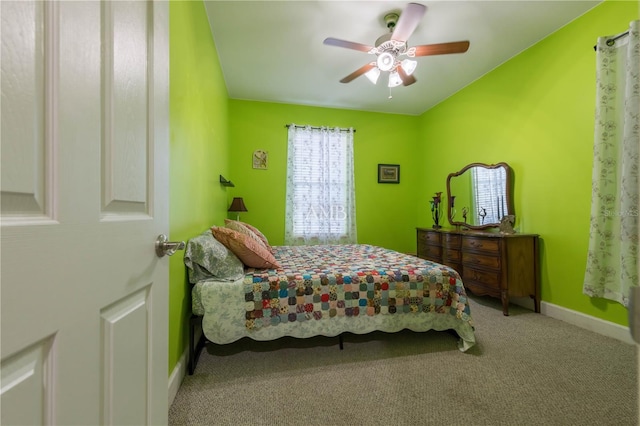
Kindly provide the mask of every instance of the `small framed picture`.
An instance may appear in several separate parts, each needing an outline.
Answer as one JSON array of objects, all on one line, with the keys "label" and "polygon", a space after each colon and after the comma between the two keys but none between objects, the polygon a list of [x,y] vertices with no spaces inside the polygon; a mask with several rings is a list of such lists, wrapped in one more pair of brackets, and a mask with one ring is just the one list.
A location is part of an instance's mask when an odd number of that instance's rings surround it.
[{"label": "small framed picture", "polygon": [[268,152],[263,150],[256,150],[253,154],[252,160],[253,166],[254,169],[258,169],[267,170],[268,166]]},{"label": "small framed picture", "polygon": [[388,164],[378,164],[378,183],[396,183],[396,184],[400,182],[400,165]]}]

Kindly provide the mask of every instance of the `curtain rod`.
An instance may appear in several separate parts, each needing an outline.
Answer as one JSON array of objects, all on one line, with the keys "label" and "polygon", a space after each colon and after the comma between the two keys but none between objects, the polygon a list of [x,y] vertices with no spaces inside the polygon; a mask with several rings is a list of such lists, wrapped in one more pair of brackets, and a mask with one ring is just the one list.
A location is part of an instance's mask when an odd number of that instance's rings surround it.
[{"label": "curtain rod", "polygon": [[[286,129],[287,128],[289,128],[292,126],[299,128],[304,128],[309,127],[312,129],[321,129],[325,128],[328,129],[331,127],[323,127],[309,126],[290,124],[285,124]],[[335,129],[339,129],[339,131],[349,131],[350,129],[339,128],[335,127]],[[354,128],[353,130],[354,134],[356,131]]]},{"label": "curtain rod", "polygon": [[[629,30],[618,35],[613,37],[606,40],[606,45],[609,46],[613,46],[615,43],[615,41],[629,34]],[[597,51],[597,45],[594,45],[594,51]]]}]

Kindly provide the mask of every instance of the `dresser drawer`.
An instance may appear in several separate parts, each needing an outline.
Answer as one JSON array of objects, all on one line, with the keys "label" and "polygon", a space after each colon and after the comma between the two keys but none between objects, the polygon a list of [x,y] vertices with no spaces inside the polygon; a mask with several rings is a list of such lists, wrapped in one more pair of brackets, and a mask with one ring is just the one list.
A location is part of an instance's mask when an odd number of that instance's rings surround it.
[{"label": "dresser drawer", "polygon": [[500,273],[497,271],[494,272],[477,270],[472,268],[470,268],[465,265],[463,268],[462,279],[465,284],[470,283],[468,284],[476,283],[489,288],[496,289],[500,289]]},{"label": "dresser drawer", "polygon": [[418,242],[423,242],[427,244],[439,245],[441,244],[441,240],[442,234],[438,232],[434,232],[424,231],[420,230],[419,232],[418,230]]},{"label": "dresser drawer", "polygon": [[462,263],[466,266],[476,266],[485,268],[489,268],[499,270],[500,268],[500,258],[497,256],[486,255],[468,252],[462,252]]},{"label": "dresser drawer", "polygon": [[429,245],[425,244],[418,244],[418,255],[423,258],[430,259],[435,261],[440,262],[442,258],[442,248],[438,246]]},{"label": "dresser drawer", "polygon": [[443,253],[443,258],[452,262],[460,263],[462,258],[461,252],[460,250],[452,249],[445,249]]},{"label": "dresser drawer", "polygon": [[462,242],[462,247],[463,251],[468,250],[480,251],[493,253],[498,254],[499,252],[500,242],[498,238],[465,237]]},{"label": "dresser drawer", "polygon": [[456,247],[460,245],[461,237],[459,234],[454,234],[446,233],[448,234],[444,234],[444,241],[445,245],[453,246],[457,246]]}]

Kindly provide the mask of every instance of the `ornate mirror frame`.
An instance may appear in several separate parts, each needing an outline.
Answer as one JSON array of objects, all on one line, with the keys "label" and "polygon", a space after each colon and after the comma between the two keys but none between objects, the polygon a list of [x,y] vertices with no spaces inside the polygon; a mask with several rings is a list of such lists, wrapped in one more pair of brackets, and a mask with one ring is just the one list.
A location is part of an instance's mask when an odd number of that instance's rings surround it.
[{"label": "ornate mirror frame", "polygon": [[489,169],[496,169],[503,168],[505,171],[505,199],[501,202],[506,208],[506,214],[500,216],[511,215],[515,216],[515,210],[513,204],[513,175],[512,170],[507,163],[502,162],[495,164],[473,163],[467,165],[457,172],[449,174],[446,181],[447,197],[447,215],[449,223],[453,226],[459,226],[470,229],[484,229],[500,227],[500,222],[496,222],[484,223],[480,225],[475,225],[465,222],[455,221],[454,216],[455,208],[452,204],[451,179],[460,176],[467,171],[475,167],[479,167]]}]

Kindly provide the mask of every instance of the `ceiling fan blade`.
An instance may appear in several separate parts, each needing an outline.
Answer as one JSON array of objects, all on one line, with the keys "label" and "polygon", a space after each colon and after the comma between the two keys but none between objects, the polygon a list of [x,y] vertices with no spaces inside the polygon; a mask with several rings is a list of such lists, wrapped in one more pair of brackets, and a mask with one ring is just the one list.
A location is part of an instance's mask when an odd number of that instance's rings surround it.
[{"label": "ceiling fan blade", "polygon": [[328,45],[346,48],[360,51],[368,53],[375,47],[366,45],[359,43],[347,41],[330,37],[324,40],[323,44]]},{"label": "ceiling fan blade", "polygon": [[415,50],[415,56],[423,56],[436,55],[458,53],[463,53],[467,51],[469,47],[470,43],[469,41],[457,41],[459,42],[454,42],[435,44],[426,45],[414,46]]},{"label": "ceiling fan blade", "polygon": [[341,83],[348,83],[355,79],[356,78],[364,74],[370,70],[375,67],[374,63],[368,63],[347,76],[340,80]]},{"label": "ceiling fan blade", "polygon": [[424,15],[426,10],[426,6],[416,3],[409,3],[401,14],[390,39],[405,42],[406,42],[418,25]]},{"label": "ceiling fan blade", "polygon": [[416,82],[416,78],[412,75],[408,75],[402,67],[401,65],[397,67],[397,70],[398,74],[403,82],[403,86],[408,86]]}]

